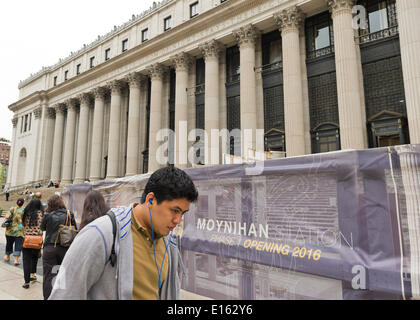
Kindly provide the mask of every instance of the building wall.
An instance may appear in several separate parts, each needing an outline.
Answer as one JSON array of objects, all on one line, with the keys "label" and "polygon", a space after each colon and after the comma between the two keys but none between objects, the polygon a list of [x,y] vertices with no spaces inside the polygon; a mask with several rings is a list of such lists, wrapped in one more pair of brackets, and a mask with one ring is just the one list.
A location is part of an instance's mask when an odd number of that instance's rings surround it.
[{"label": "building wall", "polygon": [[[344,94],[337,84],[343,83],[343,73],[336,68],[341,58],[332,50],[314,57],[309,54],[312,50],[307,31],[312,25],[329,20],[331,25],[338,26],[336,16],[330,14],[325,1],[283,0],[255,0],[199,1],[199,16],[189,18],[189,10],[192,0],[173,0],[160,2],[155,8],[133,19],[54,65],[21,82],[19,101],[9,106],[17,120],[12,143],[12,153],[13,163],[9,182],[11,186],[51,178],[48,165],[53,166],[52,154],[56,146],[51,146],[57,121],[57,106],[64,105],[68,110],[71,99],[76,100],[78,110],[82,102],[80,95],[101,87],[108,90],[104,102],[101,161],[99,165],[103,179],[108,173],[110,160],[103,159],[111,152],[118,152],[117,176],[124,176],[127,170],[128,124],[131,119],[126,115],[135,101],[130,101],[131,86],[127,76],[134,74],[145,78],[148,85],[140,88],[140,100],[144,106],[141,116],[143,128],[150,125],[146,111],[151,105],[153,76],[149,67],[159,63],[165,74],[162,79],[160,127],[169,127],[170,117],[169,108],[175,87],[181,84],[177,81],[171,84],[168,70],[178,71],[174,64],[174,56],[185,52],[192,60],[193,64],[205,55],[199,46],[214,40],[221,45],[218,58],[219,72],[219,128],[244,129],[240,96],[245,84],[237,74],[235,79],[229,79],[229,72],[234,62],[240,71],[241,58],[241,31],[248,38],[247,29],[250,25],[255,31],[254,56],[256,92],[255,97],[256,119],[247,119],[255,122],[258,129],[263,125],[265,133],[276,127],[282,134],[282,140],[287,139],[290,121],[296,121],[295,114],[302,114],[302,119],[297,119],[298,124],[302,123],[304,152],[320,152],[314,145],[318,138],[314,135],[321,125],[330,124],[339,127],[345,116],[338,97]],[[360,107],[368,111],[361,116],[361,130],[366,132],[366,124],[363,119],[384,110],[399,112],[405,116],[404,108],[395,108],[378,102],[376,98],[375,77],[387,79],[387,98],[395,107],[395,101],[405,100],[402,90],[404,86],[400,49],[398,43],[398,34],[388,39],[366,44],[354,43],[355,53],[354,69],[359,80],[357,84],[360,98]],[[292,47],[284,44],[285,36],[282,32],[286,28],[276,15],[287,15],[287,10],[297,10],[305,15],[297,30],[298,61],[283,61],[284,54]],[[121,93],[119,137],[119,145],[110,151],[111,105],[110,84],[116,80],[126,83]],[[196,68],[189,66],[187,79],[188,113],[189,129],[196,118],[194,107],[205,101],[203,97],[188,92],[196,84]],[[86,157],[83,162],[86,168],[86,178],[89,178],[92,168],[91,160],[94,146],[92,142],[95,101],[90,103]],[[267,70],[262,65],[274,62],[266,59],[268,39],[284,41],[279,46],[282,58],[278,65]],[[143,172],[143,163],[150,165],[140,154],[149,148],[148,134],[140,127],[138,173]],[[76,117],[73,155],[62,154],[73,158],[71,174],[74,180],[77,163],[77,141],[80,124],[80,110],[76,111]],[[285,73],[285,66],[292,62],[300,66],[300,81],[296,82],[290,73]],[[290,102],[297,94],[301,94],[302,110],[290,113]],[[31,113],[32,117],[31,130],[22,133],[22,117]],[[68,126],[68,111],[64,114],[63,133],[63,145],[66,138]],[[171,30],[163,31],[164,18],[172,16]],[[23,169],[23,159],[19,160],[19,154],[24,147],[27,152],[27,160]],[[141,31],[148,27],[149,39],[142,44]],[[290,91],[290,80],[301,89],[300,93]],[[333,39],[332,48],[343,44],[342,39]],[[128,50],[122,53],[122,42],[128,38]],[[44,110],[42,115],[35,119],[35,112],[38,108]],[[105,62],[105,51],[110,48],[110,59]],[[90,68],[90,59],[95,56],[94,66]],[[68,69],[68,80],[64,81],[64,73]],[[77,76],[76,69],[79,63],[81,73]],[[60,178],[65,173],[61,164]],[[57,83],[54,87],[53,78],[57,76]],[[388,94],[396,88],[395,96]],[[49,111],[55,118],[45,116]],[[308,138],[312,135],[312,148]],[[331,5],[331,11],[339,10]]]}]

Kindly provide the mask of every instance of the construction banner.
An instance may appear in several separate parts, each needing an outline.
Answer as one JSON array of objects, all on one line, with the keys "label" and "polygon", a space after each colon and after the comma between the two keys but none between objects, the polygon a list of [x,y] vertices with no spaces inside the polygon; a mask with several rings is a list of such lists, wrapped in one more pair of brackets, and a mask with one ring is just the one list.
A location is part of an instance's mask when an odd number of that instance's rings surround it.
[{"label": "construction banner", "polygon": [[[190,210],[184,217],[180,245],[186,272],[182,280],[182,289],[213,299],[393,299],[407,299],[420,296],[420,145],[406,145],[395,147],[334,152],[240,164],[232,164],[184,169],[194,181],[199,193],[198,201],[190,206]],[[102,193],[110,206],[128,205],[139,201],[150,174],[69,186],[62,194],[69,207],[80,221],[84,198],[89,190],[96,190]]]}]

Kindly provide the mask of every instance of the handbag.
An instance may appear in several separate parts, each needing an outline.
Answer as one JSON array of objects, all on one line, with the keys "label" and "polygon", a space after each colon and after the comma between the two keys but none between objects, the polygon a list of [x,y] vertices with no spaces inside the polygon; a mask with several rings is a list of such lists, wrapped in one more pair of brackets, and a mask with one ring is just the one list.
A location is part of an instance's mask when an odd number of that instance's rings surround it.
[{"label": "handbag", "polygon": [[71,225],[71,218],[69,210],[67,210],[67,214],[66,221],[65,225],[59,225],[57,236],[54,245],[55,248],[58,240],[59,238],[60,244],[61,246],[65,247],[69,247],[78,233],[78,229],[77,231],[75,227]]},{"label": "handbag", "polygon": [[42,235],[26,235],[24,238],[23,248],[30,249],[41,249],[43,243],[43,239]]},{"label": "handbag", "polygon": [[2,223],[1,227],[6,228],[11,227],[13,223],[14,210],[16,209],[13,209],[11,213],[7,219]]}]

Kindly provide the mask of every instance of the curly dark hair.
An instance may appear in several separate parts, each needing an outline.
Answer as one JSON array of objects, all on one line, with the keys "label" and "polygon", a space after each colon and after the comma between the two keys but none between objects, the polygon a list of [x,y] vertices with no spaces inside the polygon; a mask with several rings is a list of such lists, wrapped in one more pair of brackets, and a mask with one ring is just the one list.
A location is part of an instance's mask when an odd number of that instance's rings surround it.
[{"label": "curly dark hair", "polygon": [[198,197],[198,192],[191,178],[182,170],[173,166],[169,166],[157,170],[151,175],[146,185],[141,199],[141,203],[145,202],[147,194],[153,192],[159,205],[162,201],[169,201],[184,198],[191,202],[195,202]]},{"label": "curly dark hair", "polygon": [[80,229],[81,230],[88,224],[94,220],[106,214],[110,209],[101,193],[97,191],[90,191],[87,196],[84,202],[82,216],[81,220]]},{"label": "curly dark hair", "polygon": [[51,212],[55,211],[59,209],[66,209],[66,207],[64,201],[60,195],[52,195],[48,200],[48,204],[46,209],[44,210],[47,212]]},{"label": "curly dark hair", "polygon": [[31,200],[25,208],[22,217],[23,224],[27,226],[36,226],[38,223],[38,213],[39,211],[43,212],[43,207],[41,202],[39,199],[35,198],[36,199]]}]

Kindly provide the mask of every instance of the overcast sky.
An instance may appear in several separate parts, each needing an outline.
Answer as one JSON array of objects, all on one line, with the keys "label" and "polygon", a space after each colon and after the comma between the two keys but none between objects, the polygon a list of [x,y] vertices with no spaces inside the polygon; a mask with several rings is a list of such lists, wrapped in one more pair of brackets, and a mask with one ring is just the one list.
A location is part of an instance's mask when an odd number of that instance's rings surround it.
[{"label": "overcast sky", "polygon": [[103,36],[112,30],[114,25],[118,26],[130,20],[133,14],[137,15],[146,10],[153,4],[153,0],[74,0],[70,1],[62,0],[17,0],[13,1],[0,1],[0,122],[0,136],[12,140],[12,120],[13,114],[7,107],[18,100],[18,87],[19,81],[27,79],[31,74],[40,71],[43,66],[51,66],[58,62],[60,58],[66,58],[71,52],[75,52],[82,48],[84,44],[89,44],[97,39],[98,35]]}]

